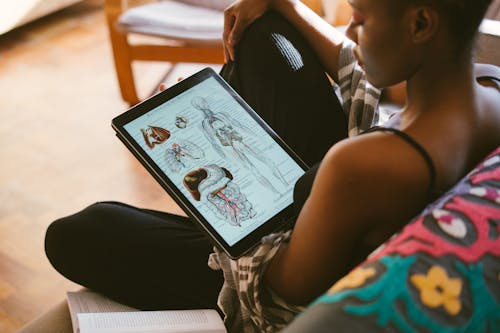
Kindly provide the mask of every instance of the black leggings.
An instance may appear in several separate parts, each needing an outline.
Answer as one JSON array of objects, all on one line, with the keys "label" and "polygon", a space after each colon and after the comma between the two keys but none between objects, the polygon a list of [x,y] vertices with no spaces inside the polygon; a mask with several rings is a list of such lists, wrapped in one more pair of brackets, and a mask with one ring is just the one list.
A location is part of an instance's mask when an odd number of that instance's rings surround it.
[{"label": "black leggings", "polygon": [[[115,202],[100,202],[92,205],[80,212],[53,222],[46,232],[45,244],[46,254],[55,269],[67,278],[81,285],[102,293],[113,299],[140,309],[216,308],[216,300],[223,282],[222,272],[208,269],[207,260],[213,248],[207,239],[188,218],[161,212],[142,209]],[[220,73],[305,161],[311,165],[319,161],[331,145],[347,136],[347,122],[331,85],[320,63],[304,39],[284,19],[273,13],[268,13],[251,25],[239,45],[236,61],[225,65]],[[298,211],[307,197],[316,170],[314,166],[295,186],[294,195],[295,205]]]}]

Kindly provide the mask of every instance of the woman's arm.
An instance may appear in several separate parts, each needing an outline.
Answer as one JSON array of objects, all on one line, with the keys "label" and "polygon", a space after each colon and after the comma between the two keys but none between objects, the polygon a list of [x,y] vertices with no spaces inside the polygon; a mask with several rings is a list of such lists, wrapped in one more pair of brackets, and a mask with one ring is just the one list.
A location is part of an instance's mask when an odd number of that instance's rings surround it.
[{"label": "woman's arm", "polygon": [[404,141],[386,133],[373,133],[346,140],[334,146],[328,153],[319,168],[309,197],[300,213],[289,244],[282,248],[270,264],[265,275],[265,281],[272,290],[289,302],[296,304],[306,304],[324,292],[336,281],[348,272],[357,261],[369,254],[359,250],[369,244],[372,250],[398,230],[415,215],[424,206],[429,178],[428,167],[418,152],[410,147]]},{"label": "woman's arm", "polygon": [[330,76],[336,80],[337,76],[338,58],[340,49],[345,37],[342,33],[333,27],[300,1],[296,0],[239,0],[225,10],[225,19],[223,39],[226,60],[235,58],[235,47],[240,40],[246,28],[256,19],[269,10],[274,10],[278,12],[297,28],[300,33],[306,38],[312,47]]}]

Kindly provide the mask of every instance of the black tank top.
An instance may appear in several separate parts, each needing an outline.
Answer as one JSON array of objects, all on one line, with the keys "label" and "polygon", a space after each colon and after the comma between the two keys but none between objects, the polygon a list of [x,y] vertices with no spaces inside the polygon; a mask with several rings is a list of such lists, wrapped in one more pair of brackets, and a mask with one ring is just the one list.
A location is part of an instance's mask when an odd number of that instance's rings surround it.
[{"label": "black tank top", "polygon": [[[408,143],[419,152],[424,159],[428,167],[430,176],[430,181],[427,193],[430,199],[442,193],[437,191],[436,186],[436,170],[435,165],[429,153],[414,139],[404,132],[396,128],[392,127],[387,127],[375,126],[364,131],[363,134],[368,133],[379,131],[390,132],[398,136]],[[484,75],[476,78],[477,79],[485,79],[495,81],[500,84],[500,78],[492,76]]]},{"label": "black tank top", "polygon": [[428,187],[427,194],[430,198],[436,195],[436,170],[435,165],[429,153],[414,139],[404,132],[398,129],[390,127],[385,127],[375,126],[363,132],[363,134],[368,133],[379,131],[390,132],[398,136],[411,145],[424,159],[428,167],[430,176],[430,182]]}]

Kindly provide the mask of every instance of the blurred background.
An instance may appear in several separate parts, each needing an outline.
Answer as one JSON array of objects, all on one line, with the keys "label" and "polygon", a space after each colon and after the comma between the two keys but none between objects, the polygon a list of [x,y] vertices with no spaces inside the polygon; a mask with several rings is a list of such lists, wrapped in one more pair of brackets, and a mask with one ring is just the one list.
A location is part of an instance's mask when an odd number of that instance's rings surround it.
[{"label": "blurred background", "polygon": [[[115,136],[110,124],[111,119],[129,108],[130,102],[124,101],[118,83],[107,17],[125,3],[133,7],[150,1],[130,0],[18,0],[20,1],[0,1],[0,333],[11,333],[65,298],[65,293],[80,288],[58,274],[51,266],[44,254],[44,236],[47,226],[57,218],[74,213],[97,201],[114,200],[142,207],[163,210],[181,214],[181,210],[135,159]],[[206,66],[219,70],[222,64],[204,63],[177,63],[164,61],[135,61],[132,67],[138,98],[143,99],[152,94],[161,81],[170,85]],[[346,24],[351,16],[346,0],[303,0],[334,25]],[[495,0],[493,13],[498,16],[500,0]]]}]

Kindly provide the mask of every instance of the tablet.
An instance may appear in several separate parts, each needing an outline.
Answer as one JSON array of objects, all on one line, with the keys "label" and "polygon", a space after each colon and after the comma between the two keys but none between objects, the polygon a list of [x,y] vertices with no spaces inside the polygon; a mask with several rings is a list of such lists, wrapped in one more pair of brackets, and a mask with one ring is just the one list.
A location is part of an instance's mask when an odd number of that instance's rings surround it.
[{"label": "tablet", "polygon": [[259,243],[262,237],[288,225],[295,217],[292,205],[294,183],[307,171],[307,166],[216,72],[209,68],[205,68],[164,91],[155,95],[113,119],[112,126],[120,139],[160,184],[209,237],[214,244],[233,258],[237,258]]}]

